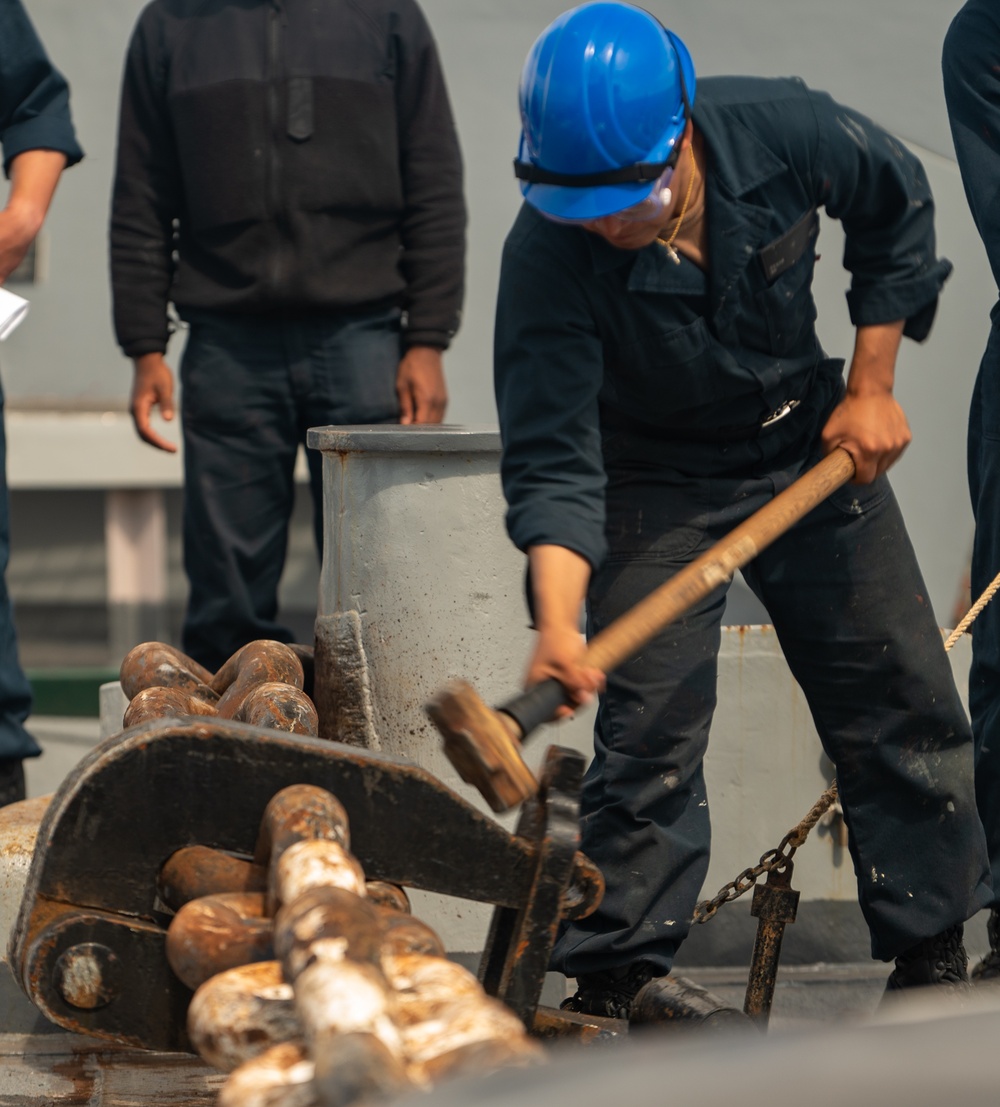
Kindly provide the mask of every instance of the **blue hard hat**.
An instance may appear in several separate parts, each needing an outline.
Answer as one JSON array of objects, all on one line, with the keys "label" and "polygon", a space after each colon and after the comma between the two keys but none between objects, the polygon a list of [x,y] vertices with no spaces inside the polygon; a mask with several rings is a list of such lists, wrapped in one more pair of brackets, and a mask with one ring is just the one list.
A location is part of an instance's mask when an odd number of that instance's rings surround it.
[{"label": "blue hard hat", "polygon": [[647,12],[630,4],[600,0],[564,12],[541,34],[528,53],[518,89],[523,133],[515,169],[524,199],[544,214],[567,219],[591,219],[614,213],[646,199],[674,154],[695,95],[695,74],[690,55],[683,42]]}]

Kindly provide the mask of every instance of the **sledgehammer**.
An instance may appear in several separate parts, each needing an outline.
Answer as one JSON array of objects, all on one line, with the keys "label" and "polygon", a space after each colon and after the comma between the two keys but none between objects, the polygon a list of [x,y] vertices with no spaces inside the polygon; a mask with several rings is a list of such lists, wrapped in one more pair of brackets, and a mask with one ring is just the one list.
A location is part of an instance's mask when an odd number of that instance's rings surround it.
[{"label": "sledgehammer", "polygon": [[[662,630],[723,583],[852,477],[856,469],[850,453],[838,447],[780,494],[589,641],[582,664],[607,673],[631,657]],[[426,711],[444,738],[444,752],[465,781],[477,788],[496,813],[505,811],[537,792],[537,782],[520,754],[521,743],[535,728],[551,719],[558,707],[571,702],[563,686],[551,677],[495,710],[488,707],[468,683],[456,680],[426,705]]]}]

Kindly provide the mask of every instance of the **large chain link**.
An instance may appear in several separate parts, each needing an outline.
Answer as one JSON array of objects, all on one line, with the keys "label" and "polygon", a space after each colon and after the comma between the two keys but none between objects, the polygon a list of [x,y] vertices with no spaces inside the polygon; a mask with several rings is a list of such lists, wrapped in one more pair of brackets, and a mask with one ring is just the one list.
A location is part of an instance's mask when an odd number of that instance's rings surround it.
[{"label": "large chain link", "polygon": [[764,853],[757,864],[742,871],[735,879],[724,886],[712,899],[703,901],[695,907],[692,923],[704,923],[713,918],[721,906],[738,898],[754,887],[759,877],[773,870],[783,868],[807,838],[809,833],[826,812],[838,802],[837,784],[835,780],[819,798],[807,814],[781,841],[777,847]]}]

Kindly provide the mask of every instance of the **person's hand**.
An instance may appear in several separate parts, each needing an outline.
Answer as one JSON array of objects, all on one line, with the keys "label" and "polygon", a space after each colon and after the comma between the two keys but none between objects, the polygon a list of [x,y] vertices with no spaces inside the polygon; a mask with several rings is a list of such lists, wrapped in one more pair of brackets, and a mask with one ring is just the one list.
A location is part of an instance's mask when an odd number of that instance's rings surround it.
[{"label": "person's hand", "polygon": [[177,452],[177,445],[157,433],[151,425],[151,412],[158,406],[163,420],[170,421],[174,418],[174,376],[161,353],[150,353],[134,359],[134,375],[130,406],[135,428],[141,439],[159,449],[172,453]]},{"label": "person's hand", "polygon": [[889,468],[901,455],[910,443],[912,436],[905,413],[891,392],[882,390],[854,394],[849,391],[841,403],[834,409],[822,431],[822,441],[825,454],[840,446],[847,450],[854,460],[856,469],[853,483],[864,484],[872,482]]},{"label": "person's hand", "polygon": [[584,706],[591,702],[594,694],[604,689],[605,675],[600,671],[584,664],[585,642],[579,631],[571,625],[564,627],[548,627],[539,630],[533,655],[529,663],[525,679],[525,687],[529,688],[551,677],[555,677],[564,686],[574,706],[561,706],[556,713],[558,718],[571,718],[576,707]]},{"label": "person's hand", "polygon": [[441,350],[432,347],[414,346],[407,350],[400,363],[396,381],[396,388],[400,406],[400,423],[404,425],[417,424],[437,424],[443,421],[448,399],[443,370]]},{"label": "person's hand", "polygon": [[538,635],[525,678],[525,687],[530,688],[549,677],[555,677],[567,691],[572,705],[559,708],[556,717],[570,718],[575,708],[590,702],[594,693],[604,688],[605,674],[584,664],[585,643],[579,629],[580,617],[591,572],[590,564],[583,556],[568,548],[552,544],[539,544],[528,549],[535,624]]},{"label": "person's hand", "polygon": [[824,452],[828,454],[838,446],[845,448],[855,461],[855,475],[852,483],[867,484],[879,477],[899,458],[911,441],[912,436],[905,414],[893,394],[896,359],[904,328],[903,320],[888,323],[859,326],[844,398],[831,414],[821,434]]}]

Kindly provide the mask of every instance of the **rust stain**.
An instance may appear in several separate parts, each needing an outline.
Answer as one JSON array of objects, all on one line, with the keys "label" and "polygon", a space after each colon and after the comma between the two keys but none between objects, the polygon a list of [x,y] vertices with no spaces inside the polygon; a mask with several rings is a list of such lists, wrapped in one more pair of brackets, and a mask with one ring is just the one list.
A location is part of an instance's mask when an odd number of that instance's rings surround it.
[{"label": "rust stain", "polygon": [[226,1076],[212,1070],[196,1059],[177,1055],[108,1047],[94,1047],[74,1048],[72,1054],[51,1063],[49,1067],[52,1074],[65,1080],[70,1086],[65,1092],[46,1089],[45,1107],[211,1107]]},{"label": "rust stain", "polygon": [[87,1055],[75,1054],[64,1060],[54,1062],[51,1067],[54,1075],[61,1077],[72,1085],[72,1092],[65,1094],[59,1093],[53,1104],[82,1105],[82,1107],[88,1107],[92,1104],[101,1104],[95,1093],[95,1075],[88,1063]]}]

